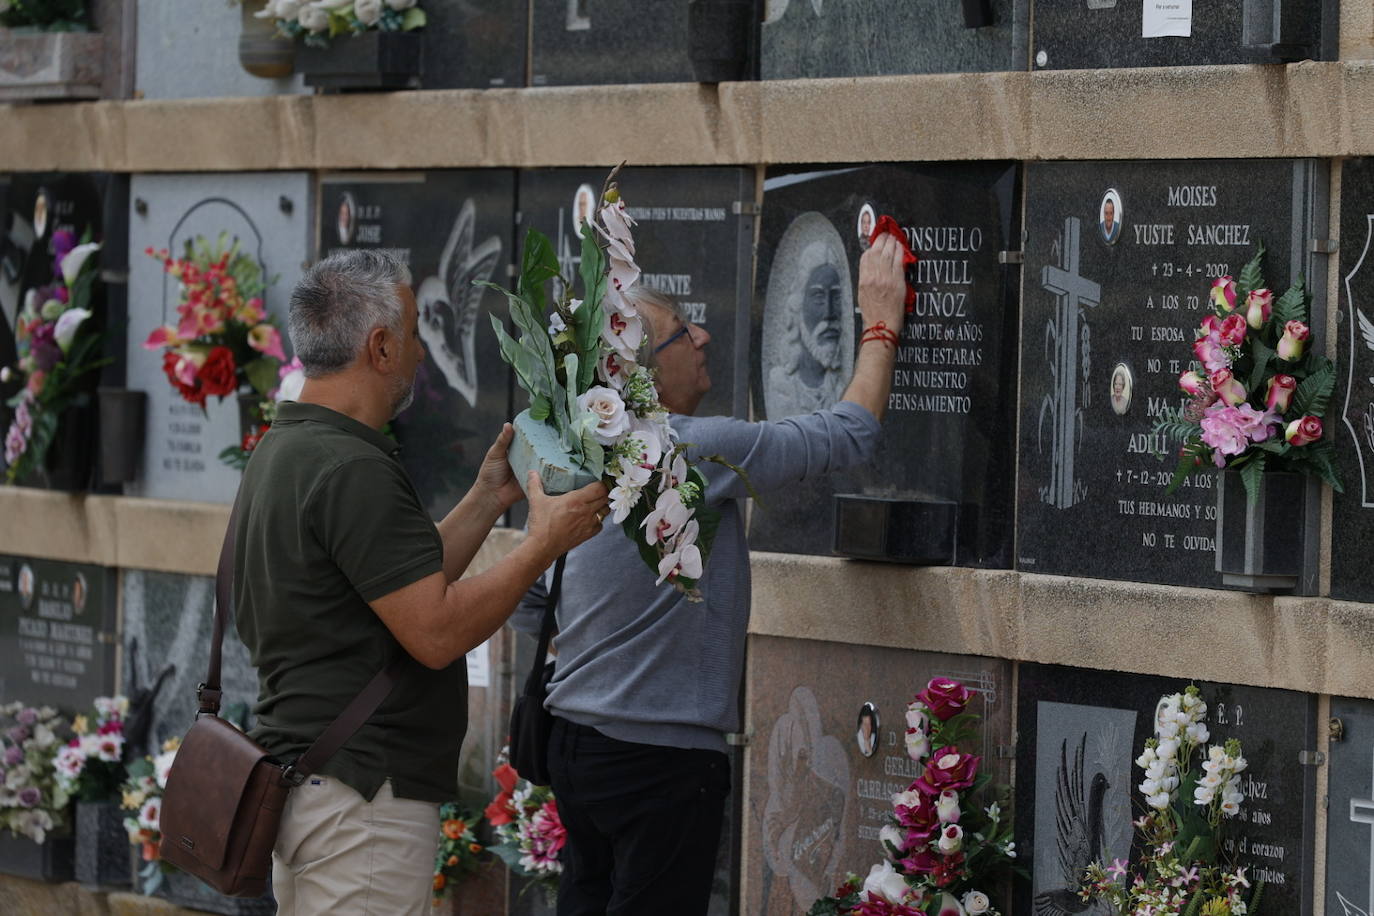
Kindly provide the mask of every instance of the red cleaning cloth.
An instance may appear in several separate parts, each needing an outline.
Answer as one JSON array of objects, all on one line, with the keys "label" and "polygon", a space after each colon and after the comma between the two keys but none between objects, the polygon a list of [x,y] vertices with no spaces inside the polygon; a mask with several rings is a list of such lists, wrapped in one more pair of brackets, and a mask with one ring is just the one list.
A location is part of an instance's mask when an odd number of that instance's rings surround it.
[{"label": "red cleaning cloth", "polygon": [[[907,242],[905,235],[896,221],[888,215],[883,215],[879,218],[870,238],[870,244],[874,243],[882,234],[889,234],[895,237],[901,246],[903,253],[903,270],[918,262],[918,256],[912,252]],[[913,284],[908,281],[905,302],[907,314],[911,314],[914,310],[916,292]]]}]

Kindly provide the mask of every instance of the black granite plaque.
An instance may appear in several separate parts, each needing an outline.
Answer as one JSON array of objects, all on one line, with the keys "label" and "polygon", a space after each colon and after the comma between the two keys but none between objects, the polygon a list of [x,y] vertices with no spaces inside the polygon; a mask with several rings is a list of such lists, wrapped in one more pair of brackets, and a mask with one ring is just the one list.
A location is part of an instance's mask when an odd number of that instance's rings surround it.
[{"label": "black granite plaque", "polygon": [[116,621],[115,571],[97,566],[12,556],[0,556],[0,704],[18,700],[31,705],[52,705],[69,714],[86,709],[94,697],[111,695],[115,684],[114,653]]},{"label": "black granite plaque", "polygon": [[[743,344],[748,338],[748,312],[753,234],[754,177],[751,170],[727,168],[633,168],[622,171],[617,179],[629,212],[635,221],[636,260],[643,272],[640,282],[663,290],[676,298],[688,319],[710,334],[705,346],[712,385],[696,414],[747,416]],[[577,214],[600,194],[607,172],[603,170],[562,169],[521,172],[520,182],[521,239],[529,228],[546,233],[554,244],[565,276],[573,276],[580,262],[580,240],[576,226]],[[527,406],[524,394],[518,392],[514,406],[517,411]]]},{"label": "black granite plaque", "polygon": [[[647,83],[752,78],[757,68],[757,0],[680,0],[649,4],[632,0],[531,0],[531,86]],[[698,58],[725,55],[739,60],[734,72],[721,78],[693,67],[693,46]],[[724,15],[711,16],[712,9]],[[691,34],[695,23],[697,36]]]},{"label": "black granite plaque", "polygon": [[514,174],[508,171],[449,171],[396,175],[338,175],[322,180],[321,253],[352,247],[383,248],[397,252],[410,266],[427,356],[418,374],[413,404],[392,422],[392,429],[403,449],[401,458],[429,511],[437,519],[446,514],[471,486],[484,454],[510,415],[510,374],[491,331],[489,313],[506,316],[505,300],[499,293],[473,284],[482,281],[505,283],[514,221]]},{"label": "black granite plaque", "polygon": [[[59,270],[52,249],[53,236],[60,231],[72,232],[78,242],[86,235],[105,246],[99,254],[102,277],[116,281],[96,283],[91,299],[92,323],[122,341],[126,314],[122,274],[127,266],[127,177],[90,173],[27,173],[10,176],[0,215],[0,366],[14,366],[17,356],[14,339],[15,319],[29,291],[52,285]],[[86,465],[94,451],[94,404],[78,412],[54,442],[53,449],[82,451],[81,464]],[[13,412],[4,403],[17,389],[17,381],[0,386],[0,429],[7,429]],[[107,370],[102,379],[107,383],[123,379],[121,366]],[[73,489],[81,487],[85,481],[68,480]],[[120,352],[110,340],[106,352]],[[96,377],[87,379],[93,396]],[[78,476],[87,477],[86,470],[77,470]],[[50,460],[59,457],[51,451]]]},{"label": "black granite plaque", "polygon": [[[1313,295],[1313,337],[1320,340],[1325,286],[1325,257],[1310,254],[1308,239],[1325,237],[1324,167],[1304,160],[1196,162],[1045,163],[1028,166],[1018,488],[1018,565],[1023,571],[1212,587],[1222,586],[1215,568],[1216,474],[1196,474],[1171,496],[1164,495],[1176,462],[1154,457],[1163,446],[1150,434],[1162,410],[1187,403],[1176,379],[1193,365],[1192,345],[1215,276],[1236,275],[1262,242],[1266,250],[1265,281],[1280,293],[1302,273]],[[1109,229],[1102,215],[1108,208],[1114,216]],[[1316,584],[1309,578],[1299,588],[1309,592]]]},{"label": "black granite plaque", "polygon": [[1328,769],[1325,892],[1325,912],[1334,916],[1366,916],[1374,911],[1374,703],[1369,700],[1332,697],[1330,711],[1332,721],[1331,740],[1328,746]]},{"label": "black granite plaque", "polygon": [[[1033,3],[1034,32],[1031,42],[1033,69],[1080,69],[1258,63],[1306,59],[1333,59],[1336,55],[1336,7],[1319,0],[1149,0],[1039,0]],[[1110,142],[1111,127],[1103,125],[1103,142]]]},{"label": "black granite plaque", "polygon": [[1336,352],[1338,383],[1325,424],[1332,429],[1344,491],[1333,496],[1331,559],[1331,597],[1349,600],[1374,601],[1374,569],[1368,561],[1368,545],[1374,537],[1374,159],[1352,159],[1343,163],[1341,184],[1339,313]]},{"label": "black granite plaque", "polygon": [[[761,29],[760,69],[762,78],[831,77],[947,72],[1026,70],[1029,0],[970,0],[964,3],[896,4],[868,0],[816,3],[805,0],[770,0]],[[979,7],[984,15],[969,17],[964,10]]]},{"label": "black granite plaque", "polygon": [[[1017,167],[991,163],[960,165],[887,165],[805,172],[771,171],[765,185],[754,303],[753,383],[755,416],[775,420],[829,406],[839,400],[851,376],[863,324],[855,300],[863,233],[881,215],[891,215],[902,227],[920,260],[910,274],[918,295],[902,332],[879,452],[869,465],[797,491],[766,494],[752,515],[750,538],[754,549],[829,554],[836,535],[835,493],[864,495],[870,499],[851,516],[846,502],[840,533],[875,530],[868,514],[887,517],[902,531],[853,554],[902,558],[901,543],[939,528],[945,556],[909,556],[913,561],[996,567],[1010,564],[1017,269],[1001,264],[1000,252],[1017,247]],[[818,283],[831,287],[826,314],[809,312],[802,293]],[[920,511],[901,509],[902,502],[920,504]],[[891,511],[874,501],[893,500]]]},{"label": "black granite plaque", "polygon": [[[1017,699],[1016,842],[1019,863],[1031,877],[1018,882],[1013,915],[1028,916],[1110,912],[1104,903],[1085,910],[1076,896],[1067,897],[1070,867],[1080,874],[1083,854],[1065,856],[1067,850],[1096,848],[1087,858],[1137,860],[1132,823],[1145,809],[1138,787],[1144,772],[1133,763],[1153,731],[1153,714],[1161,696],[1183,691],[1186,680],[1023,663],[1019,668]],[[1315,747],[1316,696],[1289,691],[1198,681],[1208,712],[1207,724],[1213,744],[1239,738],[1249,768],[1241,775],[1244,804],[1230,827],[1225,849],[1253,880],[1265,880],[1263,911],[1298,916],[1312,913],[1313,852],[1316,797],[1314,768],[1304,765],[1299,755]],[[1057,813],[1066,804],[1080,816],[1063,820]]]},{"label": "black granite plaque", "polygon": [[418,33],[422,39],[422,84],[425,89],[460,88],[521,87],[525,81],[525,53],[528,27],[527,4],[513,4],[503,0],[427,0],[423,5],[427,18],[427,25]]}]

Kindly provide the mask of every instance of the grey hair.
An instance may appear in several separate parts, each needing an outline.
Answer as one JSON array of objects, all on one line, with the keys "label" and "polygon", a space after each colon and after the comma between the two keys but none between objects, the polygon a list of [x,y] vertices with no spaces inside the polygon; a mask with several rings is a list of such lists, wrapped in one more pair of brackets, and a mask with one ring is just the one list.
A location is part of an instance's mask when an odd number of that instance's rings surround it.
[{"label": "grey hair", "polygon": [[[637,284],[624,293],[624,297],[636,306],[656,306],[679,318],[685,325],[689,322],[676,299],[666,292],[651,286]],[[659,363],[655,352],[658,342],[655,336],[653,323],[646,318],[643,322],[644,337],[641,349],[639,362],[649,368],[656,368]]]},{"label": "grey hair", "polygon": [[309,268],[295,287],[290,298],[288,331],[295,353],[300,358],[306,378],[314,378],[342,370],[353,362],[373,329],[383,327],[402,333],[403,303],[397,287],[412,283],[411,271],[395,254],[381,250],[354,249],[335,253]]}]

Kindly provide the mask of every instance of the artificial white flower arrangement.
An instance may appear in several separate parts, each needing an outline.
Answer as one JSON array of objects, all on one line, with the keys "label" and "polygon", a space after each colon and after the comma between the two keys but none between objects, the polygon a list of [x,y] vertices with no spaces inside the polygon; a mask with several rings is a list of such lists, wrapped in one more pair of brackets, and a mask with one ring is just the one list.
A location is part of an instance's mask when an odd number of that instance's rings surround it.
[{"label": "artificial white flower arrangement", "polygon": [[530,394],[531,406],[515,418],[516,440],[510,458],[523,487],[526,468],[538,468],[547,492],[561,492],[601,479],[610,489],[612,516],[634,542],[660,584],[666,581],[692,599],[701,598],[697,588],[718,523],[718,515],[705,507],[705,480],[687,461],[658,396],[652,371],[639,363],[646,319],[627,295],[640,278],[630,217],[614,180],[618,167],[608,178],[595,213],[583,224],[580,272],[582,297],[573,299],[574,278],[563,278],[563,293],[550,302],[544,286],[561,273],[550,239],[534,229],[527,234],[518,286],[514,292],[487,283],[507,296],[519,340],[512,339],[497,316],[491,316],[503,359],[513,367],[518,383]]},{"label": "artificial white flower arrangement", "polygon": [[265,0],[264,7],[255,17],[274,19],[281,34],[293,38],[303,36],[306,44],[325,46],[330,38],[343,34],[358,34],[369,30],[390,31],[409,31],[423,27],[427,20],[424,11],[417,6],[417,0]]}]

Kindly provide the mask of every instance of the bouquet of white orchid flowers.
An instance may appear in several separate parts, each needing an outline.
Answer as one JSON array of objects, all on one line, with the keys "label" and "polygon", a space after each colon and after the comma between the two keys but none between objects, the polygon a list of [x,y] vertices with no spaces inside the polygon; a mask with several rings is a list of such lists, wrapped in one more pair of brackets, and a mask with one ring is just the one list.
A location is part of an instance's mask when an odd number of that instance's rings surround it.
[{"label": "bouquet of white orchid flowers", "polygon": [[[1240,813],[1243,797],[1240,774],[1248,767],[1238,740],[1206,746],[1211,736],[1205,724],[1207,709],[1196,686],[1190,685],[1184,692],[1162,697],[1156,708],[1154,734],[1135,763],[1146,772],[1140,787],[1148,811],[1135,822],[1144,852],[1133,868],[1119,858],[1108,868],[1098,861],[1087,869],[1081,895],[1084,900],[1105,899],[1121,916],[1148,916],[1152,914],[1182,914],[1192,916],[1256,916],[1263,882],[1252,891],[1244,870],[1220,863],[1221,835],[1226,821]],[[1200,768],[1193,768],[1193,753],[1205,749]]]},{"label": "bouquet of white orchid flowers", "polygon": [[274,19],[281,34],[290,38],[303,37],[306,44],[323,47],[327,45],[329,39],[342,34],[358,34],[369,30],[388,31],[409,31],[423,27],[427,21],[425,12],[417,6],[417,0],[266,0],[263,9],[254,15],[258,18]]},{"label": "bouquet of white orchid flowers", "polygon": [[522,334],[516,342],[495,315],[491,316],[503,359],[513,367],[518,383],[529,393],[532,405],[515,419],[517,438],[546,424],[554,432],[570,466],[580,469],[587,481],[601,479],[609,486],[614,520],[637,545],[644,561],[657,575],[694,600],[700,597],[697,588],[719,517],[705,506],[705,480],[686,460],[657,393],[652,372],[640,364],[645,320],[628,294],[642,273],[634,260],[633,220],[629,215],[614,180],[618,168],[608,177],[597,211],[583,224],[580,272],[582,299],[573,298],[573,278],[563,278],[562,293],[549,303],[544,285],[561,274],[554,249],[547,236],[532,229],[527,235],[518,287],[512,292],[487,283],[507,296],[513,321]]}]

